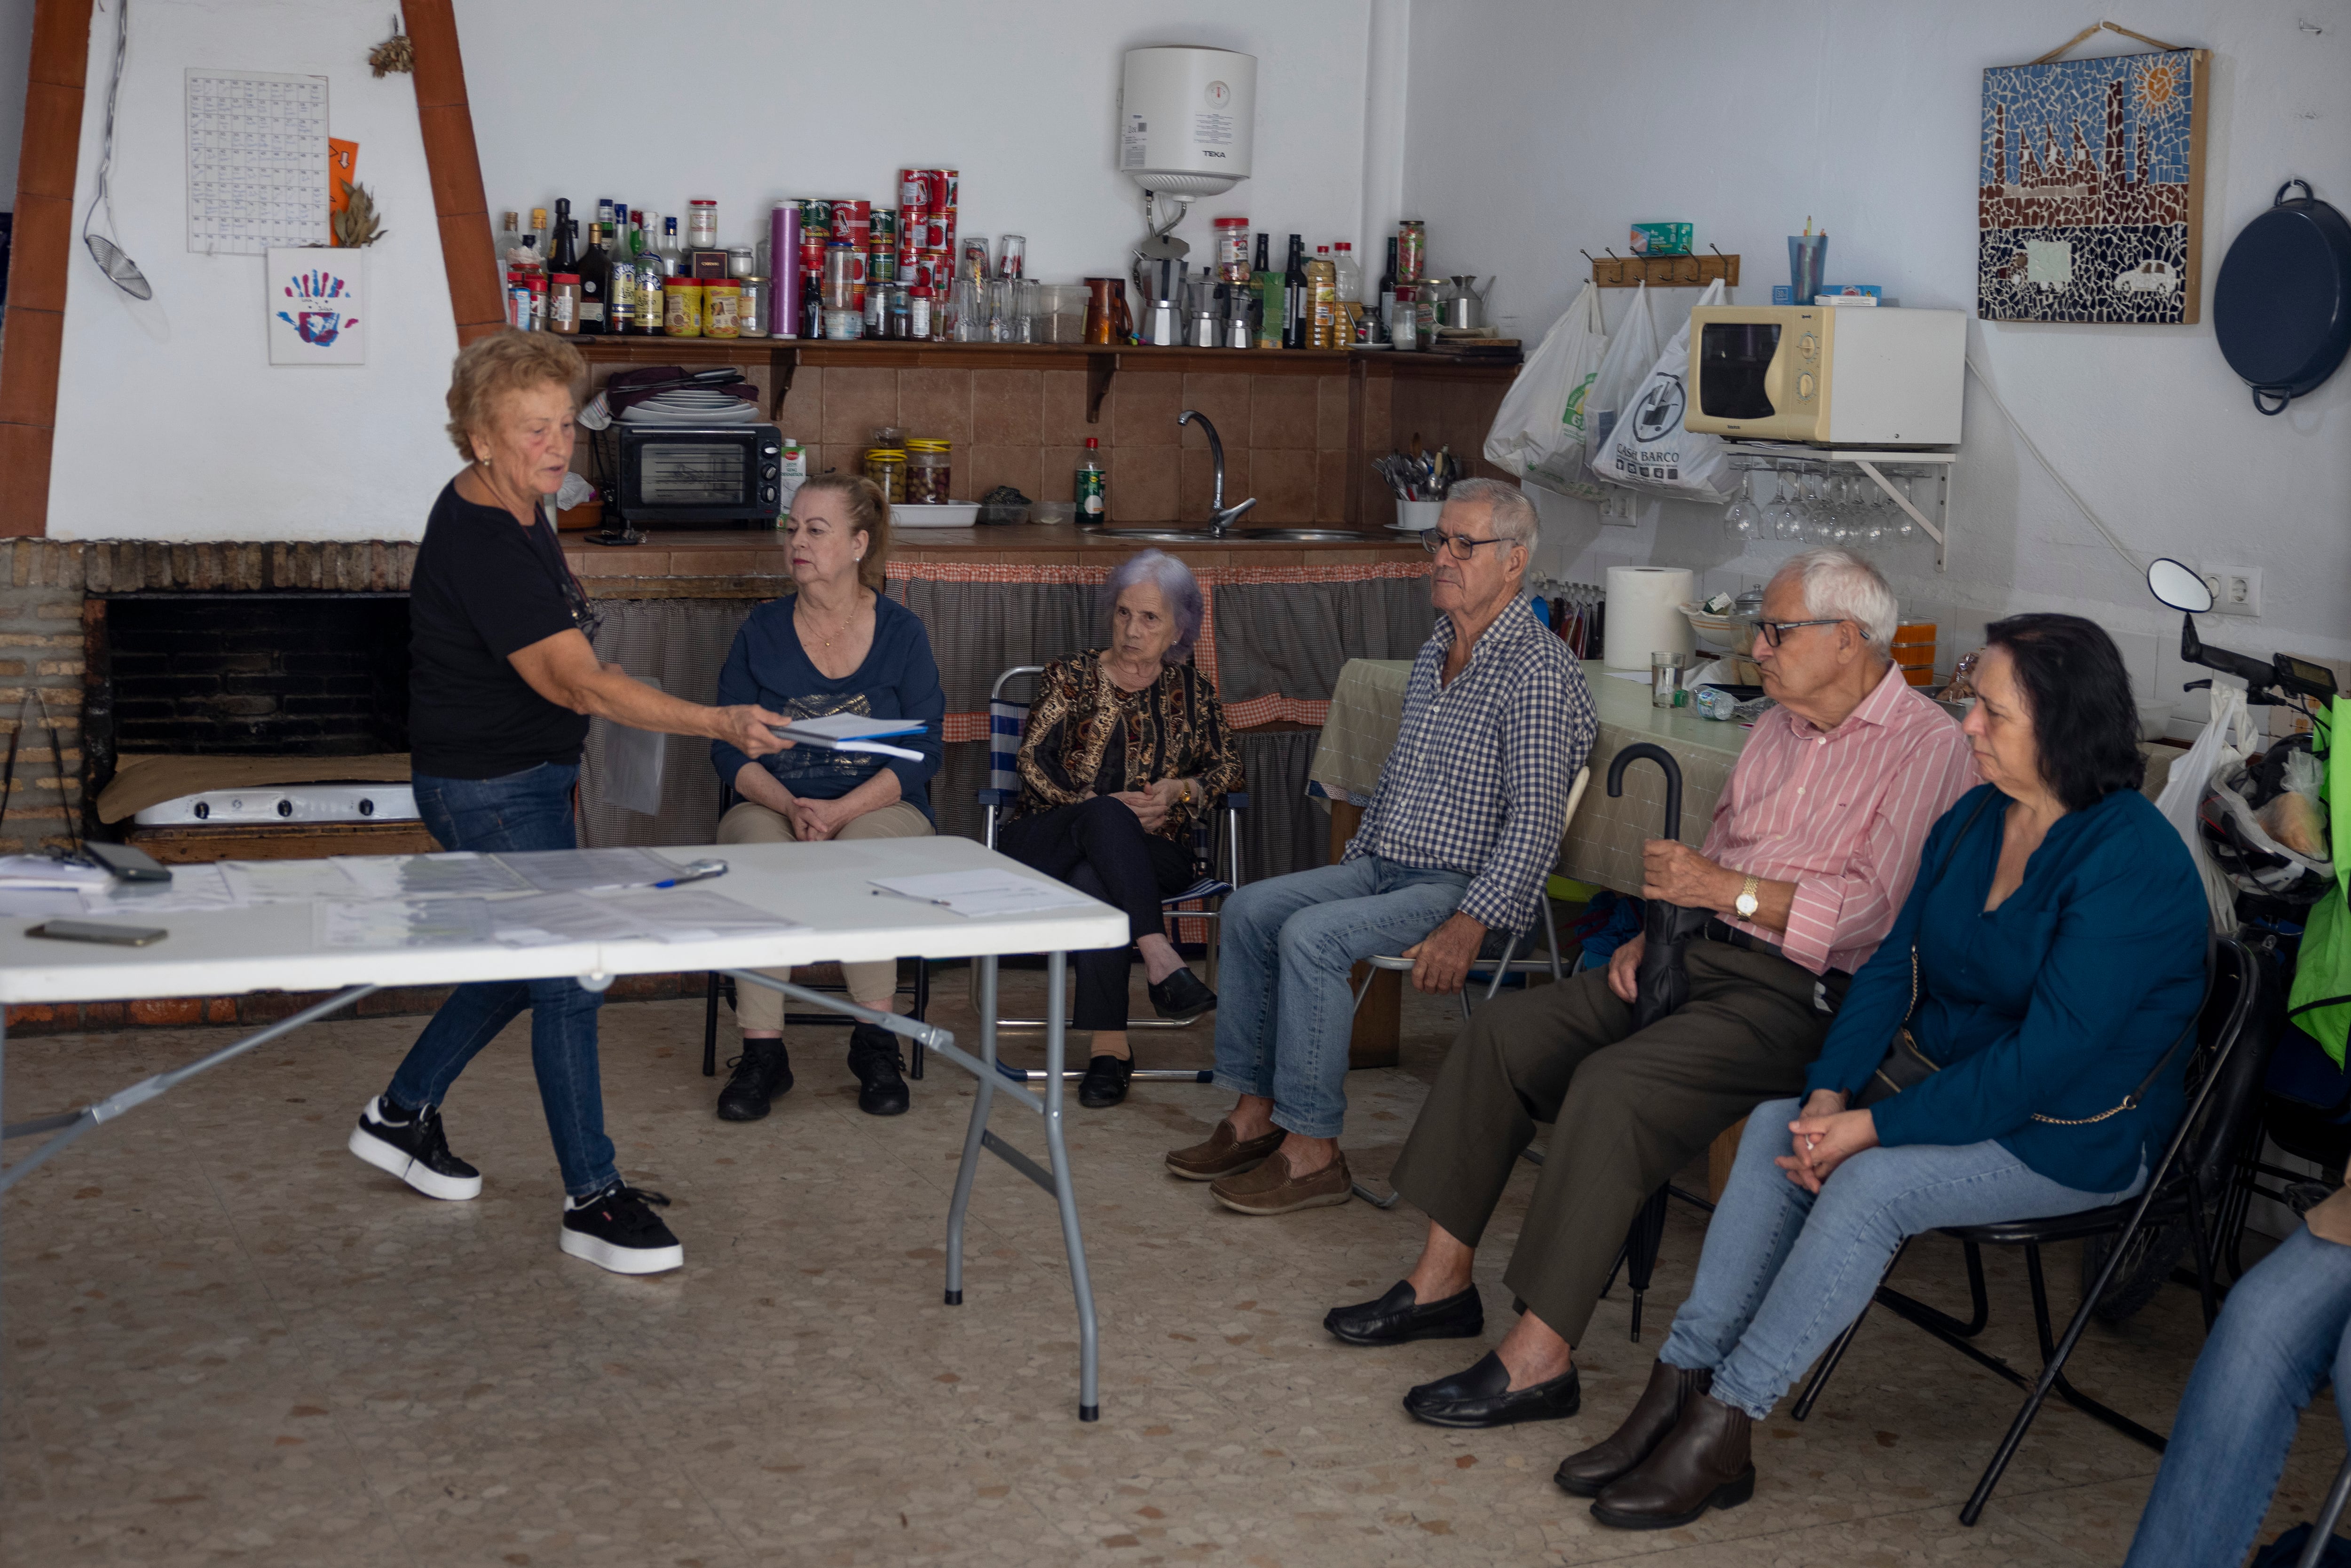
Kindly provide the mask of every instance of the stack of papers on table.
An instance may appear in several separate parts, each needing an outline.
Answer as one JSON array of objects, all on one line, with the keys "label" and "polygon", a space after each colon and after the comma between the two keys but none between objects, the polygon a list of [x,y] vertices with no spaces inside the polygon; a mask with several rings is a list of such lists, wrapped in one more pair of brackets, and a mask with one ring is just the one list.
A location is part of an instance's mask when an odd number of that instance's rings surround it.
[{"label": "stack of papers on table", "polygon": [[35,854],[0,855],[0,890],[79,890],[103,887],[112,880],[111,873],[103,867]]},{"label": "stack of papers on table", "polygon": [[995,869],[911,876],[873,879],[874,885],[890,893],[941,906],[965,916],[997,916],[1086,905],[1093,901],[1079,891],[1049,880]]}]

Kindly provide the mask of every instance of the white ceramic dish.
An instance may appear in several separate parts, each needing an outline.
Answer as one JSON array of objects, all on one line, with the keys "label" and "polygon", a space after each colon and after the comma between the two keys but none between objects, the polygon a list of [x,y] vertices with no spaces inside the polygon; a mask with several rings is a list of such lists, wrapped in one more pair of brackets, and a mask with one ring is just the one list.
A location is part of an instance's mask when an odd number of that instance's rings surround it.
[{"label": "white ceramic dish", "polygon": [[939,528],[973,527],[976,522],[979,504],[971,502],[921,505],[900,505],[891,508],[891,522],[893,528]]}]

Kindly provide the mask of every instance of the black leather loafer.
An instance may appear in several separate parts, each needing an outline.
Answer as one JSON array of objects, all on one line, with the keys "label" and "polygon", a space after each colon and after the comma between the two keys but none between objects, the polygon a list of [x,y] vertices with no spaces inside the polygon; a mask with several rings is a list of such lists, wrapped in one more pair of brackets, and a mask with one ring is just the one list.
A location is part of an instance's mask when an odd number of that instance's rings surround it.
[{"label": "black leather loafer", "polygon": [[1517,1392],[1509,1391],[1510,1373],[1497,1353],[1490,1352],[1477,1364],[1462,1373],[1410,1389],[1403,1401],[1408,1413],[1425,1423],[1450,1427],[1480,1428],[1573,1416],[1581,1406],[1578,1372],[1573,1367],[1563,1375]]},{"label": "black leather loafer", "polygon": [[1109,1108],[1121,1103],[1125,1098],[1134,1067],[1133,1060],[1104,1054],[1092,1056],[1079,1086],[1078,1098],[1081,1104],[1089,1109]]},{"label": "black leather loafer", "polygon": [[1218,1004],[1216,995],[1187,967],[1172,973],[1165,981],[1149,984],[1146,989],[1155,1011],[1161,1019],[1188,1023],[1215,1009]]},{"label": "black leather loafer", "polygon": [[1390,1345],[1422,1339],[1478,1337],[1484,1328],[1481,1297],[1474,1284],[1463,1291],[1426,1305],[1419,1304],[1411,1283],[1401,1281],[1376,1301],[1331,1309],[1322,1322],[1327,1332],[1343,1343],[1359,1345]]},{"label": "black leather loafer", "polygon": [[852,1028],[847,1063],[859,1083],[858,1106],[865,1113],[880,1116],[903,1114],[909,1109],[910,1093],[903,1074],[904,1061],[896,1034],[874,1025],[860,1023]]}]

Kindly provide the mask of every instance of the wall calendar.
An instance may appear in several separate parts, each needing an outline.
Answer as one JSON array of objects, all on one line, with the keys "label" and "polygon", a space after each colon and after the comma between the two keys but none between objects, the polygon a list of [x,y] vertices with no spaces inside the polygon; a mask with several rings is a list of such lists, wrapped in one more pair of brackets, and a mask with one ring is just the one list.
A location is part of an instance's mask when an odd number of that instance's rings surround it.
[{"label": "wall calendar", "polygon": [[272,247],[329,245],[329,172],[327,78],[190,68],[184,72],[188,162],[188,250],[207,254],[264,254]]}]

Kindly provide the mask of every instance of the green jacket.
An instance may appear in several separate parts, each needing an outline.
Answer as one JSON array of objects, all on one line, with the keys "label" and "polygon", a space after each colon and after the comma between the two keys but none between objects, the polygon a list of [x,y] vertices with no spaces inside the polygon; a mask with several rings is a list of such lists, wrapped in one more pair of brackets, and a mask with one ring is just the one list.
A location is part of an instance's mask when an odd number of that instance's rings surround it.
[{"label": "green jacket", "polygon": [[2311,909],[2289,998],[2291,1019],[2316,1040],[2339,1067],[2345,1063],[2346,1037],[2351,1037],[2351,904],[2346,904],[2346,886],[2351,886],[2351,749],[2332,747],[2331,728],[2346,700],[2340,696],[2334,698],[2316,725],[2315,748],[2325,763],[2323,791],[2327,807],[2331,843],[2335,847],[2335,885]]}]

